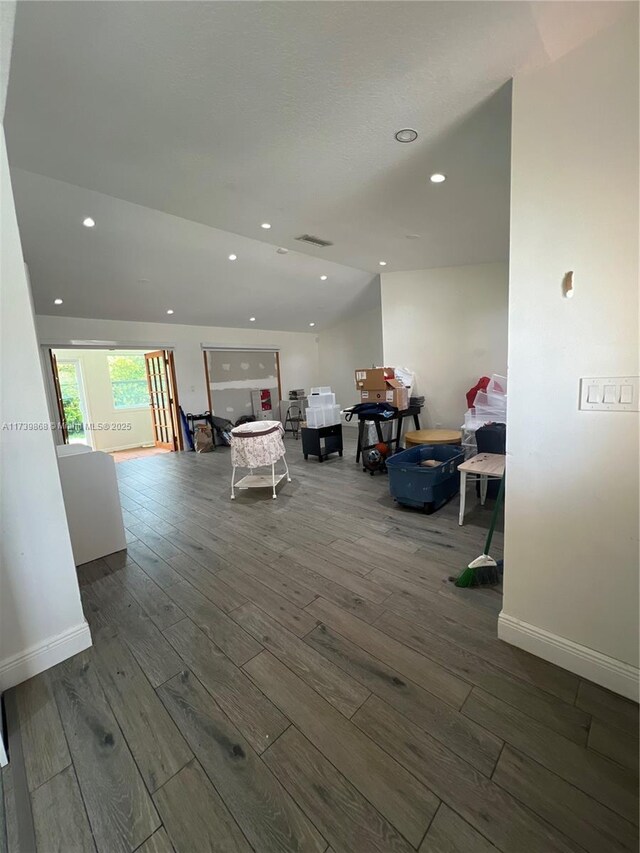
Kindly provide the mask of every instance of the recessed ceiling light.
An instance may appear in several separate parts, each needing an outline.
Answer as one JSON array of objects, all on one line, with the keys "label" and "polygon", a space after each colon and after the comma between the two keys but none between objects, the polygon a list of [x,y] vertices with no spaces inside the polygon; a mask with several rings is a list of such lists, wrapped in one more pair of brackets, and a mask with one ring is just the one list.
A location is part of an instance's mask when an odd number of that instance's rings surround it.
[{"label": "recessed ceiling light", "polygon": [[251,322],[255,322],[256,320],[256,318],[254,317],[250,317],[249,320]]},{"label": "recessed ceiling light", "polygon": [[173,309],[169,309],[165,312],[169,315],[175,314]]},{"label": "recessed ceiling light", "polygon": [[231,254],[227,257],[230,261],[234,261],[237,260],[237,255],[235,254]]},{"label": "recessed ceiling light", "polygon": [[406,128],[400,130],[395,133],[395,139],[402,143],[409,143],[414,141],[418,138],[418,133],[414,129]]},{"label": "recessed ceiling light", "polygon": [[433,183],[441,183],[445,181],[447,177],[443,174],[439,173],[435,173],[430,176],[430,181]]},{"label": "recessed ceiling light", "polygon": [[386,266],[387,264],[387,262],[385,261],[379,261],[379,265],[382,266]]},{"label": "recessed ceiling light", "polygon": [[314,327],[315,326],[315,322],[310,322],[309,325],[310,327]]},{"label": "recessed ceiling light", "polygon": [[271,224],[267,222],[265,222],[261,224],[261,227],[266,230],[270,229],[271,228]]},{"label": "recessed ceiling light", "polygon": [[321,275],[320,278],[320,280],[325,281],[327,280],[328,276],[326,275]]},{"label": "recessed ceiling light", "polygon": [[55,305],[59,305],[63,304],[63,300],[61,298],[57,298],[53,301]]},{"label": "recessed ceiling light", "polygon": [[289,250],[283,247],[279,247],[276,249],[276,253],[283,255],[284,255],[288,254]]},{"label": "recessed ceiling light", "polygon": [[95,226],[95,222],[93,218],[89,217],[86,217],[83,221],[83,225],[88,228],[91,228]]}]

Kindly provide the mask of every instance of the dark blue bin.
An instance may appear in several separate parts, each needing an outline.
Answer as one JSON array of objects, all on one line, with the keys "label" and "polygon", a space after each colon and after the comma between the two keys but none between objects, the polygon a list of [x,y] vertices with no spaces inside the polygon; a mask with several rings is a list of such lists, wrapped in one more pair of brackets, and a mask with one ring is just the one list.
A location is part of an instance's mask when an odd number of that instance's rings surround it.
[{"label": "dark blue bin", "polygon": [[[421,445],[406,450],[390,457],[386,463],[388,469],[390,494],[399,504],[422,509],[428,513],[433,512],[445,503],[459,491],[460,476],[457,469],[464,460],[464,452],[460,446],[444,445]],[[427,459],[439,460],[441,464],[435,467],[421,467],[420,462]]]}]

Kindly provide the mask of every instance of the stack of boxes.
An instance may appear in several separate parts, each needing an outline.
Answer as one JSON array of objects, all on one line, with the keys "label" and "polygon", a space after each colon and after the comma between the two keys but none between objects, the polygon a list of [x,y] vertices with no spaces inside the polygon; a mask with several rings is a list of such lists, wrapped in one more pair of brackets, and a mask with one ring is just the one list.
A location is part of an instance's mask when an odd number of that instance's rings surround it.
[{"label": "stack of boxes", "polygon": [[477,445],[475,435],[476,430],[488,423],[506,423],[507,391],[507,378],[501,375],[493,374],[486,391],[479,391],[476,395],[473,407],[466,412],[465,419],[462,429],[463,444],[467,458],[477,453]]},{"label": "stack of boxes", "polygon": [[322,386],[311,389],[307,402],[308,406],[305,410],[306,427],[316,429],[336,425],[341,423],[340,414],[340,406],[336,404],[336,399],[329,386]]},{"label": "stack of boxes", "polygon": [[356,387],[360,392],[361,403],[386,403],[400,410],[406,410],[409,406],[409,389],[396,377],[394,368],[382,367],[376,368],[359,369],[355,371],[355,381]]}]

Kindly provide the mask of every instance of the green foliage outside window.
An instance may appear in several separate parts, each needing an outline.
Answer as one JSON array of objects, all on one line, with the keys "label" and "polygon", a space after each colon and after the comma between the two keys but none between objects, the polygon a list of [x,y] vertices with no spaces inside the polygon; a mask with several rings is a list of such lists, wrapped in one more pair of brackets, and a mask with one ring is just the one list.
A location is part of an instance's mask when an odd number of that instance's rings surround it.
[{"label": "green foliage outside window", "polygon": [[84,428],[83,417],[80,402],[80,395],[75,363],[66,362],[58,362],[58,374],[65,419],[69,436],[80,439],[84,437]]},{"label": "green foliage outside window", "polygon": [[114,404],[115,409],[149,407],[149,397],[144,355],[131,354],[133,355],[108,355],[108,364]]}]

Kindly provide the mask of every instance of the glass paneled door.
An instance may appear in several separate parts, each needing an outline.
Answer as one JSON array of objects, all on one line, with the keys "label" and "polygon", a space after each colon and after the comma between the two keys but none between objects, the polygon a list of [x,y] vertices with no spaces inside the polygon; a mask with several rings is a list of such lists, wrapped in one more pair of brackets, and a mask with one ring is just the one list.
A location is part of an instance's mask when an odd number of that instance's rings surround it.
[{"label": "glass paneled door", "polygon": [[145,360],[154,435],[154,442],[156,447],[170,450],[178,450],[177,444],[178,426],[176,422],[176,407],[174,403],[174,393],[172,380],[173,372],[170,365],[171,353],[162,350],[145,353]]}]

